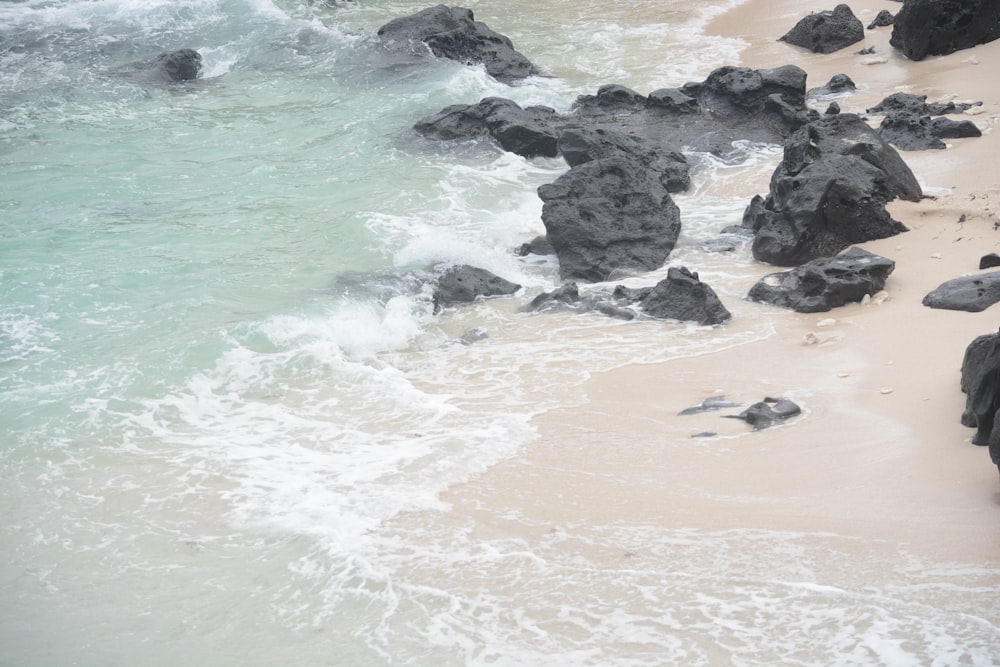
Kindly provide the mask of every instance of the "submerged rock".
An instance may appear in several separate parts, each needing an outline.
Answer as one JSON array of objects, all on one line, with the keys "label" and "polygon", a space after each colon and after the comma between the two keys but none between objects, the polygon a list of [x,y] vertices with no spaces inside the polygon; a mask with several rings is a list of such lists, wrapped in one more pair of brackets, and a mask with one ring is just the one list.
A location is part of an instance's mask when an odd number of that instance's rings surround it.
[{"label": "submerged rock", "polygon": [[504,83],[520,80],[539,73],[537,68],[522,54],[515,49],[509,38],[492,30],[485,24],[475,20],[473,12],[466,8],[438,5],[409,16],[395,19],[380,28],[377,33],[383,45],[389,49],[419,55],[428,50],[436,56],[453,60],[465,64],[482,64],[490,75]]},{"label": "submerged rock", "polygon": [[828,54],[864,40],[864,26],[847,4],[838,4],[833,10],[813,13],[803,18],[787,33],[778,40],[822,54]]},{"label": "submerged rock", "polygon": [[202,57],[199,52],[192,49],[181,49],[175,51],[165,52],[158,55],[154,64],[155,69],[167,80],[173,82],[192,80],[198,77],[202,68]]},{"label": "submerged rock", "polygon": [[724,396],[713,396],[705,399],[698,405],[683,409],[679,413],[679,415],[685,416],[734,407],[739,407],[740,404],[730,401]]},{"label": "submerged rock", "polygon": [[957,310],[969,312],[980,312],[1000,301],[1000,271],[956,278],[943,283],[925,296],[922,302],[927,307],[939,309]]},{"label": "submerged rock", "polygon": [[922,192],[913,174],[892,147],[855,114],[827,115],[797,131],[785,142],[783,159],[772,175],[769,193],[766,198],[754,197],[744,214],[744,225],[754,231],[753,255],[758,260],[782,266],[795,266],[817,258],[834,256],[849,245],[892,236],[907,229],[891,217],[884,206],[896,197],[918,200]]},{"label": "submerged rock", "polygon": [[756,301],[769,303],[803,313],[824,312],[851,302],[860,302],[866,297],[881,291],[895,266],[894,261],[855,247],[836,257],[812,260],[792,270],[765,276],[750,289],[749,298]]}]

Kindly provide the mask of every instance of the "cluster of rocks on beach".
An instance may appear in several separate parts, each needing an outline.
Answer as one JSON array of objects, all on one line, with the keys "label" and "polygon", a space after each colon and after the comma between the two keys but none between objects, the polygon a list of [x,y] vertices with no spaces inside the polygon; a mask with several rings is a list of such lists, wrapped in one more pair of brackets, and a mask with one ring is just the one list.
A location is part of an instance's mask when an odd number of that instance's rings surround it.
[{"label": "cluster of rocks on beach", "polygon": [[[748,291],[747,299],[806,313],[823,312],[879,294],[895,267],[894,261],[853,246],[908,231],[885,208],[895,198],[916,201],[926,196],[899,151],[945,149],[944,139],[980,137],[980,129],[970,120],[949,118],[967,112],[974,104],[930,103],[924,96],[896,92],[862,114],[843,113],[835,101],[821,113],[810,105],[832,93],[850,93],[856,85],[845,75],[837,75],[822,87],[806,89],[806,72],[794,64],[765,69],[722,66],[704,80],[642,94],[613,82],[579,98],[566,114],[544,106],[523,107],[500,96],[448,107],[415,123],[414,131],[430,140],[484,140],[523,157],[562,157],[570,168],[553,182],[538,188],[546,234],[515,250],[521,254],[555,255],[563,285],[523,304],[526,311],[573,310],[626,319],[659,318],[720,326],[732,317],[715,293],[690,267],[671,267],[664,279],[651,288],[597,287],[581,290],[580,283],[602,283],[664,267],[677,241],[683,219],[671,196],[690,187],[690,165],[680,149],[724,154],[738,140],[784,144],[783,158],[771,177],[769,190],[748,202],[741,224],[720,231],[721,235],[747,241],[756,260],[786,269],[765,276]],[[505,37],[477,20],[470,9],[440,5],[389,22],[377,32],[381,48],[413,58],[442,57],[481,67],[497,80],[511,85],[542,72]],[[992,0],[905,0],[896,14],[882,10],[866,29],[892,28],[891,45],[912,61],[947,54],[1000,38],[1000,4]],[[1000,333],[979,337],[968,347],[960,386],[969,396],[962,422],[977,429],[974,444],[989,444],[992,460],[1000,467],[1000,429],[993,430],[1000,406]],[[866,28],[845,3],[804,17],[778,39],[818,54],[834,53],[863,41]],[[522,287],[475,266],[446,266],[432,271],[436,311],[492,296],[517,294]],[[978,312],[1000,300],[1000,271],[955,278],[926,295],[924,306]],[[195,79],[201,66],[198,53],[187,49],[161,55],[155,69],[169,80]],[[761,429],[798,413],[798,407],[770,398],[738,416]]]}]

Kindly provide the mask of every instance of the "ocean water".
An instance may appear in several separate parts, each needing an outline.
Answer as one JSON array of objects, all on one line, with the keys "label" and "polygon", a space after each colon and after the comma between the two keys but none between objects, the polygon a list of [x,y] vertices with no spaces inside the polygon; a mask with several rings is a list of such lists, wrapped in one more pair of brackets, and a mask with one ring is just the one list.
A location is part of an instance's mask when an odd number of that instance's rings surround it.
[{"label": "ocean water", "polygon": [[[716,66],[738,62],[741,42],[700,34],[706,20],[733,2],[630,1],[569,3],[477,2],[467,5],[550,75],[506,87],[476,68],[439,60],[405,61],[381,52],[373,35],[380,25],[426,6],[411,1],[173,0],[20,0],[0,5],[0,665],[624,665],[701,664],[988,665],[1000,654],[1000,630],[967,610],[998,593],[996,571],[897,559],[845,566],[850,539],[792,533],[658,529],[651,526],[577,526],[529,546],[518,539],[484,537],[452,514],[441,493],[520,451],[536,437],[532,416],[582,401],[581,383],[592,373],[626,364],[708,353],[772,335],[769,315],[740,318],[747,283],[760,273],[743,248],[723,256],[704,247],[723,226],[738,223],[747,198],[761,189],[780,154],[779,146],[736,145],[728,156],[689,155],[696,167],[693,191],[677,197],[685,229],[670,263],[694,267],[739,317],[721,328],[518,312],[532,295],[560,284],[551,260],[515,257],[511,249],[543,232],[535,189],[566,170],[560,160],[524,160],[484,143],[455,145],[422,140],[408,129],[425,114],[492,94],[567,110],[576,96],[615,81],[644,92],[703,78]],[[456,261],[480,266],[526,286],[518,295],[435,315],[430,303],[427,276]],[[148,64],[161,51],[186,47],[200,50],[205,70],[198,81],[167,85],[148,76]],[[625,281],[652,285],[665,269]],[[879,572],[879,586],[865,585],[867,570]]]}]

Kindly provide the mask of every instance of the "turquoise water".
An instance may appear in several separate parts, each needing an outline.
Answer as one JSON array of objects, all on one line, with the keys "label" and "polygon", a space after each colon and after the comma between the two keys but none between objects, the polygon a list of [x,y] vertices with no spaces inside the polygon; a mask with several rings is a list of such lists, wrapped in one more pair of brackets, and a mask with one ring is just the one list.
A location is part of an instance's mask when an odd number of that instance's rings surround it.
[{"label": "turquoise water", "polygon": [[[793,583],[758,581],[741,550],[751,543],[761,559],[802,557],[801,536],[733,534],[669,537],[660,556],[685,564],[672,570],[674,598],[655,587],[663,564],[653,561],[607,573],[566,556],[578,548],[554,538],[530,556],[517,541],[477,540],[468,525],[450,525],[440,493],[516,452],[535,437],[532,415],[581,401],[580,383],[591,373],[628,363],[704,353],[771,335],[768,318],[716,330],[672,324],[521,315],[516,310],[532,293],[558,285],[557,268],[547,260],[516,258],[510,250],[542,232],[536,189],[566,169],[556,160],[527,161],[484,144],[447,145],[424,141],[409,131],[414,121],[447,105],[494,95],[566,109],[576,96],[613,80],[646,91],[695,79],[738,57],[740,43],[701,36],[696,29],[725,2],[692,9],[682,2],[473,4],[478,17],[505,34],[549,74],[509,88],[476,69],[438,60],[401,61],[378,50],[373,32],[387,21],[424,7],[414,2],[272,2],[264,0],[28,0],[0,4],[0,511],[0,665],[506,664],[718,664],[722,662],[816,664],[780,638],[811,627],[823,647],[848,645],[842,611],[870,606],[860,646],[909,641],[899,654],[919,665],[930,655],[980,665],[1000,641],[991,625],[919,607],[912,593],[853,602]],[[767,177],[778,148],[738,146],[728,161],[695,154],[696,188],[679,199],[686,226],[675,259],[694,265],[736,311],[754,268],[747,258],[721,260],[698,249],[698,243],[739,218],[748,195],[738,184]],[[525,285],[524,294],[434,316],[423,277],[441,262],[471,262]],[[201,80],[168,86],[150,79],[143,68],[163,49],[198,48],[206,66]],[[612,527],[586,527],[579,551],[650,537]],[[732,588],[703,566],[706,548],[743,574]],[[759,629],[757,603],[774,608],[773,632]],[[719,628],[742,627],[740,643],[727,645]],[[468,346],[459,340],[469,330],[485,338]]]}]

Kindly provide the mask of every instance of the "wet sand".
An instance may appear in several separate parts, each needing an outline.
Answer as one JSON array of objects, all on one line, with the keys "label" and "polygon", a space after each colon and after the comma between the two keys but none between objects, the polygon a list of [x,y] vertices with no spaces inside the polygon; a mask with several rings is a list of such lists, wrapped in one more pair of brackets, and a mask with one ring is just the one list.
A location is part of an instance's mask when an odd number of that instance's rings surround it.
[{"label": "wet sand", "polygon": [[[691,527],[709,531],[738,528],[830,534],[859,540],[865,549],[902,548],[932,561],[996,566],[1000,561],[1000,480],[985,448],[971,445],[972,431],[958,423],[965,399],[958,386],[963,350],[975,336],[997,330],[999,305],[980,313],[933,310],[921,306],[922,296],[945,280],[977,271],[980,256],[1000,250],[1000,176],[992,159],[1000,150],[1000,83],[990,74],[1000,69],[1000,42],[917,63],[907,61],[888,46],[891,27],[866,32],[866,42],[830,55],[815,55],[775,40],[808,12],[832,8],[832,3],[752,0],[710,23],[709,32],[739,37],[749,42],[740,65],[763,68],[795,63],[808,71],[810,88],[843,71],[858,84],[858,94],[838,100],[845,112],[860,112],[898,89],[938,99],[983,100],[983,107],[972,118],[985,132],[981,138],[950,141],[948,150],[900,153],[935,199],[893,203],[889,210],[912,231],[861,246],[895,260],[896,268],[885,287],[890,298],[881,304],[853,305],[814,315],[781,314],[777,332],[768,339],[714,354],[651,365],[633,365],[593,376],[586,386],[587,404],[545,414],[535,420],[540,437],[521,454],[446,495],[458,515],[472,517],[482,532],[515,534],[568,524],[656,525],[666,530]],[[788,396],[804,406],[806,414],[780,427],[752,433],[745,423],[721,417],[739,409],[683,417],[677,412],[716,394],[747,405],[768,396]],[[866,1],[850,5],[866,26],[882,8],[897,12],[899,3]],[[983,616],[996,624],[1000,611],[983,609]],[[874,56],[857,56],[853,52],[872,44]],[[690,437],[706,431],[718,434],[709,438]]]}]

